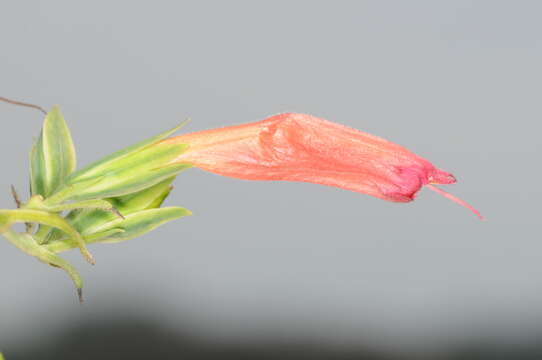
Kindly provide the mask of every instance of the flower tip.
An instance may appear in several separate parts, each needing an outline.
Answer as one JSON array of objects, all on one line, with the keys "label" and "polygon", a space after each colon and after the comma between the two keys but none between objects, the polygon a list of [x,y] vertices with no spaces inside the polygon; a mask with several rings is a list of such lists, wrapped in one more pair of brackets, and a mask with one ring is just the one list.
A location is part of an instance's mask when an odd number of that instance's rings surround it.
[{"label": "flower tip", "polygon": [[457,181],[454,175],[445,171],[439,170],[441,169],[436,169],[433,173],[429,178],[429,183],[436,184],[453,184],[457,182]]}]

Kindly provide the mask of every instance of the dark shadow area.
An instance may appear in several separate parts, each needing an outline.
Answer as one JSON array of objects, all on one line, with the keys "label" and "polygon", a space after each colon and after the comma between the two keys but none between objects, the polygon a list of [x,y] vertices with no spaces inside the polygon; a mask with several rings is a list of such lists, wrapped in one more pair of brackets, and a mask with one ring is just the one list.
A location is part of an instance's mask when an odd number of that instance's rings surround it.
[{"label": "dark shadow area", "polygon": [[61,360],[65,359],[82,360],[90,360],[129,359],[133,360],[164,359],[202,360],[219,359],[223,360],[266,359],[272,360],[277,359],[297,359],[392,360],[396,358],[367,348],[351,349],[336,349],[316,344],[288,343],[274,343],[272,339],[265,343],[231,344],[221,343],[193,335],[189,332],[167,330],[155,322],[140,318],[126,317],[118,317],[113,319],[90,320],[84,326],[67,328],[56,334],[54,342],[49,342],[46,347],[39,347],[32,344],[32,339],[25,339],[29,345],[23,346],[19,343],[16,349],[5,349],[6,360]]},{"label": "dark shadow area", "polygon": [[512,346],[495,343],[475,342],[446,351],[438,355],[422,356],[393,355],[384,349],[375,349],[365,345],[354,347],[332,347],[315,343],[301,343],[294,340],[290,343],[281,342],[271,339],[258,343],[234,344],[222,343],[194,335],[189,331],[174,331],[165,328],[155,321],[129,316],[119,316],[115,318],[90,320],[79,327],[69,327],[53,335],[54,341],[49,341],[46,346],[40,346],[31,338],[24,339],[26,345],[18,344],[17,348],[5,349],[6,360],[57,360],[72,359],[77,360],[144,359],[225,360],[233,359],[240,360],[258,359],[273,360],[308,359],[315,360],[397,360],[412,359],[445,360],[537,360],[542,359],[542,342],[530,341],[529,344]]},{"label": "dark shadow area", "polygon": [[445,359],[454,360],[538,360],[542,359],[542,335],[539,341],[535,341],[520,345],[505,345],[491,342],[466,345],[459,347],[450,353]]}]

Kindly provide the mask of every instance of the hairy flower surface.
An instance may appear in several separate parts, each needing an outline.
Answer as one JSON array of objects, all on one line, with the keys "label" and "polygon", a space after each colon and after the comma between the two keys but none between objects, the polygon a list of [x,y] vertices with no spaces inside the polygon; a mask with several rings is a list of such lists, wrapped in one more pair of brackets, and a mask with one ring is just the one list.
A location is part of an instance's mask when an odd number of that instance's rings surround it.
[{"label": "hairy flower surface", "polygon": [[249,180],[279,180],[308,182],[337,187],[371,195],[385,200],[397,202],[408,202],[413,200],[417,193],[423,186],[427,186],[450,199],[468,208],[481,217],[477,211],[465,202],[429,184],[452,184],[456,181],[453,175],[437,168],[429,162],[401,146],[376,136],[367,133],[306,114],[292,113],[283,113],[257,122],[185,134],[164,140],[167,143],[180,143],[190,146],[174,162],[188,163],[207,171],[220,175]]}]

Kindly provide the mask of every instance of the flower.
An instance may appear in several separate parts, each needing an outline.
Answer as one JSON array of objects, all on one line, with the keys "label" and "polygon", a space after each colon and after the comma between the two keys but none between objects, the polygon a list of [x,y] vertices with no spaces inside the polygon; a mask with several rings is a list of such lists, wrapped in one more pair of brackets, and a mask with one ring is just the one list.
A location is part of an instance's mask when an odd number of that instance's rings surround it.
[{"label": "flower", "polygon": [[188,149],[175,159],[175,163],[187,163],[213,173],[230,177],[249,180],[279,180],[307,182],[337,187],[374,196],[386,200],[396,202],[408,202],[413,200],[420,189],[425,186],[468,208],[481,218],[480,213],[467,203],[430,184],[451,184],[457,182],[453,175],[436,167],[429,162],[401,146],[376,136],[323,119],[306,114],[292,113],[282,113],[257,122],[185,134],[164,140],[165,143],[188,144]]}]

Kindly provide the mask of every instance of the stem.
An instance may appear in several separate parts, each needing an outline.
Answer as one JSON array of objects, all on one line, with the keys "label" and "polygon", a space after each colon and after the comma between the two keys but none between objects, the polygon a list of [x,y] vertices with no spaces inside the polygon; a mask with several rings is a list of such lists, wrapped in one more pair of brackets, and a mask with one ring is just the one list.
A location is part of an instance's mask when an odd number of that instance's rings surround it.
[{"label": "stem", "polygon": [[[47,112],[41,107],[37,105],[32,104],[18,101],[9,99],[8,98],[0,97],[0,101],[2,101],[15,105],[33,108],[38,110],[45,114],[47,114]],[[2,360],[2,358],[0,358],[0,360]]]},{"label": "stem", "polygon": [[14,186],[15,185],[11,185],[11,190],[12,196],[16,204],[17,208],[20,208],[22,204],[22,201],[21,201],[19,196]]}]

